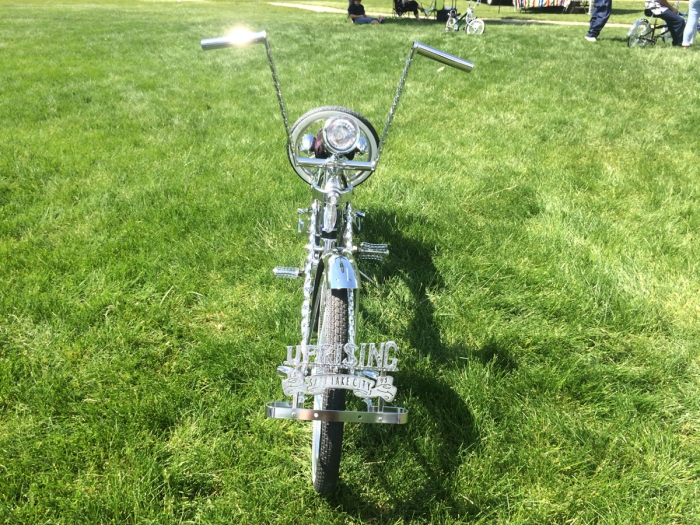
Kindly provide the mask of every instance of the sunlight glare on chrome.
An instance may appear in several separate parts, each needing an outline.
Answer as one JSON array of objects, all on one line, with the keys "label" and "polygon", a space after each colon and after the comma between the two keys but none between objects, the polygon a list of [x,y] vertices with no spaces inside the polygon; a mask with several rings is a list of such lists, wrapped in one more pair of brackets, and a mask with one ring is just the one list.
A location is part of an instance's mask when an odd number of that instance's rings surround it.
[{"label": "sunlight glare on chrome", "polygon": [[242,28],[234,28],[227,34],[227,38],[232,44],[237,45],[243,45],[257,41],[261,38],[261,34],[264,34],[264,32],[253,32],[249,30]]}]

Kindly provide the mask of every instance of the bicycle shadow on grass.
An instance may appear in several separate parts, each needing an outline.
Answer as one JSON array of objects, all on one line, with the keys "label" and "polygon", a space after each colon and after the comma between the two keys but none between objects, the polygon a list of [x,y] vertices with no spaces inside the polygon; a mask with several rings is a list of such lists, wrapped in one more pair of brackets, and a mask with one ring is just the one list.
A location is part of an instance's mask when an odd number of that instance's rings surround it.
[{"label": "bicycle shadow on grass", "polygon": [[[396,403],[410,409],[409,425],[362,425],[349,428],[347,444],[352,457],[361,459],[360,468],[378,464],[383,466],[370,469],[370,474],[382,491],[389,492],[390,507],[380,498],[374,503],[366,492],[359,493],[358,488],[341,480],[339,488],[328,498],[328,502],[364,519],[380,518],[409,520],[429,517],[436,500],[462,517],[480,512],[478,506],[454,498],[455,476],[466,455],[478,449],[479,432],[471,412],[464,400],[441,375],[446,371],[461,369],[470,358],[486,363],[492,361],[505,368],[515,368],[514,362],[507,357],[507,352],[492,341],[478,349],[470,349],[463,345],[447,345],[442,339],[430,295],[444,289],[445,284],[431,257],[436,248],[431,244],[402,233],[414,229],[413,225],[424,227],[424,222],[414,217],[403,217],[397,222],[393,213],[373,210],[363,225],[362,238],[377,242],[388,242],[391,256],[374,269],[383,300],[391,296],[393,301],[406,302],[405,309],[411,312],[410,321],[398,336],[409,343],[416,355],[411,361],[412,368],[402,368],[400,359],[399,372],[394,375],[399,394]],[[379,327],[380,333],[393,333],[382,315],[362,311],[365,324]],[[389,279],[398,275],[410,296],[392,289]],[[411,478],[408,485],[403,478]]]}]

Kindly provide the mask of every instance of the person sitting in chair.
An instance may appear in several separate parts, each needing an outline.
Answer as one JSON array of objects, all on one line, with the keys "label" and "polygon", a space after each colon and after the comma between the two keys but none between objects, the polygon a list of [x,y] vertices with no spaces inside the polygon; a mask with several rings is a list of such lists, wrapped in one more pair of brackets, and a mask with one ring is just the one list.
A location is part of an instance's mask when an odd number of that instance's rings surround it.
[{"label": "person sitting in chair", "polygon": [[407,12],[413,12],[416,19],[419,19],[419,11],[420,7],[418,3],[414,0],[394,0],[395,9],[397,14],[400,16]]},{"label": "person sitting in chair", "polygon": [[361,0],[355,0],[348,6],[348,14],[354,24],[381,24],[384,18],[380,16],[376,18],[368,17],[365,13],[364,7],[361,3]]},{"label": "person sitting in chair", "polygon": [[679,14],[679,10],[671,6],[667,0],[645,0],[645,8],[651,10],[655,16],[664,20],[667,24],[672,37],[672,46],[681,46],[686,22]]}]

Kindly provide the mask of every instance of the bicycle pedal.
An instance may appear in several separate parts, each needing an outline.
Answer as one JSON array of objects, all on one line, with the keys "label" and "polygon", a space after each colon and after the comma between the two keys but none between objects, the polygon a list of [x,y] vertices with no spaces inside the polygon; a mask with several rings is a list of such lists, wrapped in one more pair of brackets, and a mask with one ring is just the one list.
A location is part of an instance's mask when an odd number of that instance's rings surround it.
[{"label": "bicycle pedal", "polygon": [[276,277],[280,278],[295,279],[299,277],[302,273],[299,268],[287,267],[278,267],[273,268],[273,273]]},{"label": "bicycle pedal", "polygon": [[358,251],[362,259],[372,260],[376,260],[380,261],[383,260],[385,256],[389,255],[388,244],[375,244],[362,242],[360,246]]}]

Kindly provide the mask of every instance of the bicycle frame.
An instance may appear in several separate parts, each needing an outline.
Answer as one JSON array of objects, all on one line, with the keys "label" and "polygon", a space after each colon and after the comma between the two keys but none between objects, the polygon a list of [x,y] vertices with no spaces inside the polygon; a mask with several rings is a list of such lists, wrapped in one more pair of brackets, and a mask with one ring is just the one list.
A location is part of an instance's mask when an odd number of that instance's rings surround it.
[{"label": "bicycle frame", "polygon": [[[331,491],[337,482],[343,423],[350,422],[388,424],[405,424],[408,420],[408,410],[390,405],[397,393],[390,374],[398,370],[398,345],[393,341],[360,344],[356,339],[356,322],[362,273],[357,265],[360,259],[380,260],[388,254],[388,246],[383,244],[355,243],[354,234],[365,214],[354,209],[351,202],[355,189],[376,170],[415,53],[464,71],[474,68],[470,62],[418,42],[413,42],[380,139],[370,122],[354,111],[339,107],[313,108],[290,126],[266,31],[255,33],[235,33],[228,36],[202,40],[201,47],[206,50],[260,43],[264,44],[287,137],[287,153],[293,169],[310,187],[311,203],[308,208],[298,210],[301,215],[298,230],[307,237],[306,254],[303,268],[277,266],[273,271],[277,277],[295,279],[303,276],[303,295],[299,344],[286,347],[286,358],[277,370],[284,394],[292,400],[266,403],[266,415],[271,418],[313,421],[312,474],[315,489],[322,494]],[[345,393],[349,390],[366,403],[366,410],[345,410]],[[313,398],[313,407],[305,406]]]},{"label": "bicycle frame", "polygon": [[432,0],[432,1],[430,5],[426,10],[421,4],[421,9],[426,17],[437,14],[436,0]]}]

